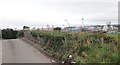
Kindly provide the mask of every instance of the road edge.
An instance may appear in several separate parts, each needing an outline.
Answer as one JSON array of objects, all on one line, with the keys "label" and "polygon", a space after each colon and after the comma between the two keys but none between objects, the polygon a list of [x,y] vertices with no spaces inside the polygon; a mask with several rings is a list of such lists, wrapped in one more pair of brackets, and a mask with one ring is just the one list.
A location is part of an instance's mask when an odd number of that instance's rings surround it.
[{"label": "road edge", "polygon": [[32,46],[33,47],[37,49],[38,50],[40,50],[38,51],[42,53],[50,59],[52,63],[59,63],[59,60],[53,58],[51,54],[50,54],[45,51],[44,52],[44,48],[43,50],[39,44],[32,41],[26,38],[21,38],[22,41],[26,42]]}]

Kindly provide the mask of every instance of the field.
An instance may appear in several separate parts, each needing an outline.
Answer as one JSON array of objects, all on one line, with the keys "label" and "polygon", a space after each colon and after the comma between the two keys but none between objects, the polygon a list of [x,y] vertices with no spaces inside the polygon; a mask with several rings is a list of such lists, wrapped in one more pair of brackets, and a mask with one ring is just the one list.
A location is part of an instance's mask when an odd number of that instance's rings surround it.
[{"label": "field", "polygon": [[[112,63],[117,62],[118,58],[118,38],[116,34],[106,34],[98,32],[92,33],[81,32],[77,33],[71,33],[55,31],[31,31],[31,35],[38,41],[40,42],[37,44],[40,44],[44,50],[51,54],[52,56],[53,57],[61,61],[68,62],[85,63]],[[70,56],[72,57],[69,57]]]}]

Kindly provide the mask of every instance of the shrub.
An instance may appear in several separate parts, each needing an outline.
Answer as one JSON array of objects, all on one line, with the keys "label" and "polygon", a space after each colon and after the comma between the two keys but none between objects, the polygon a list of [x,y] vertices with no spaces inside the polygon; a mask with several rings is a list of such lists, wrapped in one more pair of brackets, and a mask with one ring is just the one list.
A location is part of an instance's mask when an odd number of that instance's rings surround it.
[{"label": "shrub", "polygon": [[101,63],[110,62],[116,62],[118,57],[118,52],[117,45],[114,43],[116,43],[114,39],[115,38],[110,37],[103,33],[95,32],[97,33],[92,32],[94,33],[88,33],[84,32],[78,33],[67,33],[55,31],[31,31],[32,36],[36,38],[38,36],[43,39],[45,40],[41,43],[43,43],[43,47],[47,50],[45,51],[50,51],[48,52],[54,55],[52,56],[57,56],[59,60],[63,60],[64,59],[65,61],[69,61],[68,58],[69,55],[72,55],[73,56],[72,61],[74,61],[74,60],[78,63],[99,63],[103,62]]},{"label": "shrub", "polygon": [[17,35],[18,31],[11,29],[3,29],[2,32],[2,38],[5,39],[16,39],[17,37]]}]

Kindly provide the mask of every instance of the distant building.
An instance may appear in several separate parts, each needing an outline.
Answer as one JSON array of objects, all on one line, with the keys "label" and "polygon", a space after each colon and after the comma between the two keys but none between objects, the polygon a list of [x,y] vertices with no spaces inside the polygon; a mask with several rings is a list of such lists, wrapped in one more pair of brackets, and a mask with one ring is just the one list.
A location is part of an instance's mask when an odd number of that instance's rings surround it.
[{"label": "distant building", "polygon": [[107,25],[103,26],[103,30],[102,28],[103,31],[108,31],[108,29],[109,29]]}]

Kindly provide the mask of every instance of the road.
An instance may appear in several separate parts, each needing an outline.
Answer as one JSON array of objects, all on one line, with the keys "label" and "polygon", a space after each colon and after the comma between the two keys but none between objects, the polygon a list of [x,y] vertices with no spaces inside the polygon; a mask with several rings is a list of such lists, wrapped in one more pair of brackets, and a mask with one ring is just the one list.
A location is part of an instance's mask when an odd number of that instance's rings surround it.
[{"label": "road", "polygon": [[9,40],[2,40],[2,63],[51,63],[51,61],[48,57],[41,53],[36,49],[27,43],[19,39],[13,39]]}]

